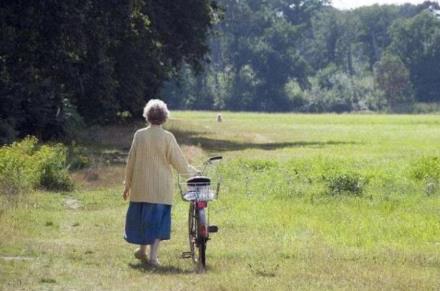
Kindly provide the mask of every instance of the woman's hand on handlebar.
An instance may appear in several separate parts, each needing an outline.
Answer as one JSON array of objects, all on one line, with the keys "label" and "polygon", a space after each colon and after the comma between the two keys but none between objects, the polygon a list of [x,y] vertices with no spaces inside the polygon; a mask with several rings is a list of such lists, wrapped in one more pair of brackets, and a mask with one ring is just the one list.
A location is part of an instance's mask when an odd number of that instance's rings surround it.
[{"label": "woman's hand on handlebar", "polygon": [[130,190],[128,189],[124,189],[123,193],[122,194],[122,198],[125,200],[127,200],[130,194]]}]

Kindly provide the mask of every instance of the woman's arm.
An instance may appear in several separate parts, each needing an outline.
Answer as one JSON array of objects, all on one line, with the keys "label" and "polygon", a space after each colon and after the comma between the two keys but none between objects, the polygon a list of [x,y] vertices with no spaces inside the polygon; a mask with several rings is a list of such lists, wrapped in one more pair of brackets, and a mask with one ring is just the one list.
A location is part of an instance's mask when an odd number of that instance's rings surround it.
[{"label": "woman's arm", "polygon": [[133,177],[134,165],[136,157],[136,151],[137,143],[136,134],[135,134],[132,142],[130,150],[128,154],[127,162],[125,172],[125,178],[124,182],[125,186],[124,194],[123,195],[125,200],[128,196],[128,193],[131,187],[132,177]]},{"label": "woman's arm", "polygon": [[195,168],[193,166],[189,165],[183,154],[183,153],[174,136],[172,135],[171,134],[171,139],[169,143],[167,156],[168,160],[173,167],[177,170],[179,174],[187,175],[191,176],[196,175],[199,171]]}]

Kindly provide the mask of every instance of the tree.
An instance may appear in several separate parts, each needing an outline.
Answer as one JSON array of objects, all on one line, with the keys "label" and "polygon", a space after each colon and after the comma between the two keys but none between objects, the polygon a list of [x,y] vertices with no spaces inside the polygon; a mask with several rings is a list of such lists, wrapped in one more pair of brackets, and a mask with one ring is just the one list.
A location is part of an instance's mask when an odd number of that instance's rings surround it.
[{"label": "tree", "polygon": [[[261,1],[251,0],[240,1],[222,0],[218,3],[224,10],[223,21],[214,27],[216,39],[212,40],[211,45],[213,53],[212,60],[204,75],[207,80],[200,84],[212,84],[213,79],[215,83],[215,88],[221,88],[222,92],[227,89],[229,93],[215,94],[211,100],[216,104],[223,104],[226,108],[234,110],[275,111],[286,111],[291,109],[289,98],[284,89],[286,83],[293,79],[304,88],[308,86],[308,77],[310,73],[310,66],[303,53],[306,49],[304,45],[310,26],[310,20],[313,14],[328,2],[321,0],[290,1],[282,0]],[[192,88],[193,91],[202,91],[200,87]],[[185,96],[195,96],[190,92],[185,92]],[[218,101],[220,95],[225,99]]]},{"label": "tree", "polygon": [[100,0],[59,1],[55,0],[38,1],[4,0],[0,6],[0,24],[2,35],[0,42],[0,125],[1,141],[9,141],[18,136],[33,134],[42,139],[64,136],[66,132],[66,122],[71,114],[66,112],[65,104],[70,104],[68,110],[76,109],[88,124],[117,122],[117,112],[128,111],[133,116],[141,116],[142,105],[149,99],[157,95],[162,84],[178,72],[183,63],[190,64],[197,72],[201,68],[208,50],[208,33],[217,10],[215,2],[206,0],[165,1],[132,0],[128,1]]},{"label": "tree", "polygon": [[408,70],[399,57],[387,53],[382,56],[380,62],[376,63],[374,70],[375,80],[377,86],[384,94],[385,99],[386,99],[390,109],[395,110],[401,105],[407,104],[413,102],[413,94]]},{"label": "tree", "polygon": [[440,101],[440,21],[431,14],[427,12],[423,12],[413,18],[405,20],[399,20],[392,26],[390,31],[392,39],[390,47],[390,51],[399,57],[408,69],[410,75],[410,79],[415,91],[416,100],[428,102],[435,101]]},{"label": "tree", "polygon": [[399,16],[399,10],[398,6],[392,5],[374,5],[372,6],[364,7],[357,9],[355,14],[359,21],[358,26],[359,30],[356,37],[360,41],[363,52],[367,59],[371,71],[375,63],[380,59],[382,54],[385,49],[391,42],[388,32],[388,29],[391,25]]}]

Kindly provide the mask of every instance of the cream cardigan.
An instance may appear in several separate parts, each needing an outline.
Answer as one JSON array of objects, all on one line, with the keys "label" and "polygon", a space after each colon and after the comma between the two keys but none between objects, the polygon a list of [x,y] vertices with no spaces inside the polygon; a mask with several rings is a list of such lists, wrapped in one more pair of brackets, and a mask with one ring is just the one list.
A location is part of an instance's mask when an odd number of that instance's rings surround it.
[{"label": "cream cardigan", "polygon": [[156,125],[152,125],[136,131],[128,156],[125,174],[125,178],[126,188],[130,189],[130,201],[135,202],[144,202],[166,204],[172,205],[173,200],[174,187],[173,178],[172,167],[177,170],[180,174],[189,176],[197,174],[197,170],[188,164],[173,134]]}]

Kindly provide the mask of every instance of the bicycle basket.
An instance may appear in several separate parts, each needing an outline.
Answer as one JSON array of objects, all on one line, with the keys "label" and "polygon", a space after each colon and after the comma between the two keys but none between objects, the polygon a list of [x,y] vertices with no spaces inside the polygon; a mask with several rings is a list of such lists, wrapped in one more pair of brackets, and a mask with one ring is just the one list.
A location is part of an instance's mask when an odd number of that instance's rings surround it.
[{"label": "bicycle basket", "polygon": [[187,191],[182,193],[182,198],[187,201],[195,201],[193,200],[201,201],[205,201],[214,200],[216,195],[214,191],[212,191],[211,186],[211,178],[204,176],[196,176],[186,180]]}]

